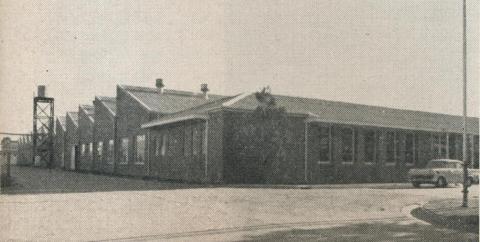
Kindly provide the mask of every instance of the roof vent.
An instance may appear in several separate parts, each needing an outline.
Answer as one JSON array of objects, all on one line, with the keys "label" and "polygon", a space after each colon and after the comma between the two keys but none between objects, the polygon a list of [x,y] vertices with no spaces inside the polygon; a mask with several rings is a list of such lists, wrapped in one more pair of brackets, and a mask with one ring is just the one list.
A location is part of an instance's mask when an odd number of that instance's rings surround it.
[{"label": "roof vent", "polygon": [[156,86],[159,91],[159,93],[163,93],[164,89],[163,79],[159,78],[157,79],[156,80]]},{"label": "roof vent", "polygon": [[207,98],[208,100],[208,93],[209,89],[208,88],[208,84],[204,84],[206,83],[202,84],[201,85],[201,90],[206,100]]}]

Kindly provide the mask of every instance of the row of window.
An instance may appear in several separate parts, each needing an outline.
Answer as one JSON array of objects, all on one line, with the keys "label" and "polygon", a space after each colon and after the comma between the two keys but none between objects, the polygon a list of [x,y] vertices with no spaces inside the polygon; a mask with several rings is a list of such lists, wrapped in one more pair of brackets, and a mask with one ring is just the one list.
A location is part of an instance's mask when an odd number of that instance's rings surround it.
[{"label": "row of window", "polygon": [[[399,162],[402,157],[407,165],[414,165],[417,159],[418,135],[412,132],[386,131],[381,138],[379,134],[376,130],[350,128],[350,127],[339,128],[337,134],[339,138],[337,143],[338,147],[339,157],[343,164],[351,164],[358,159],[358,153],[361,149],[363,153],[363,159],[366,164],[372,164],[380,160],[379,153],[379,149],[384,149],[385,165],[393,165],[397,162]],[[457,134],[438,134],[432,134],[432,150],[433,158],[444,158],[461,159],[461,149],[462,144],[461,140],[462,136]],[[332,132],[333,128],[330,126],[318,126],[318,142],[319,164],[331,164],[333,152],[332,149]],[[474,138],[473,147],[469,155],[469,159],[478,160],[478,136],[470,136],[470,145],[472,137]],[[383,139],[383,146],[380,145],[380,139]],[[401,141],[404,141],[404,147],[401,147]],[[361,137],[358,132],[362,132]],[[358,144],[363,142],[363,146]],[[358,140],[360,136],[362,140]]]},{"label": "row of window", "polygon": [[[108,140],[108,146],[104,147],[104,142],[100,140],[97,144],[97,160],[101,160],[100,161],[104,160],[104,148],[105,150],[107,155],[106,160],[108,164],[113,164],[114,141],[112,140]],[[90,158],[94,157],[93,156],[93,143],[90,143],[86,144],[81,144],[80,149],[80,153],[82,157],[88,156]]]},{"label": "row of window", "polygon": [[[169,138],[169,133],[166,131],[152,137],[152,146],[154,149],[154,155],[158,157],[167,155],[169,151],[179,153],[179,150],[183,150],[184,155],[187,156],[191,154],[194,156],[206,153],[206,144],[204,141],[204,129],[197,127],[191,129],[191,134],[186,133],[184,139],[183,137],[184,142],[180,143],[181,136],[171,134],[171,138]],[[130,149],[129,149],[131,140],[133,140],[132,144],[134,153],[134,164],[142,165],[145,164],[146,136],[144,135],[138,135],[131,138],[127,137],[120,138],[120,142],[118,164],[128,164],[130,157]],[[109,139],[107,147],[104,148],[104,142],[100,140],[97,144],[97,154],[98,160],[103,160],[104,150],[106,148],[107,157],[107,161],[109,164],[113,164],[114,141]],[[88,147],[88,155],[92,158],[93,144],[81,144],[81,155],[86,156],[86,147]]]},{"label": "row of window", "polygon": [[[134,159],[134,164],[142,165],[145,164],[145,149],[146,145],[145,144],[146,140],[145,135],[139,135],[133,137],[134,143],[133,141]],[[120,139],[119,160],[119,164],[128,164],[129,158],[130,157],[129,150],[129,146],[130,140],[128,137],[124,137]]]}]

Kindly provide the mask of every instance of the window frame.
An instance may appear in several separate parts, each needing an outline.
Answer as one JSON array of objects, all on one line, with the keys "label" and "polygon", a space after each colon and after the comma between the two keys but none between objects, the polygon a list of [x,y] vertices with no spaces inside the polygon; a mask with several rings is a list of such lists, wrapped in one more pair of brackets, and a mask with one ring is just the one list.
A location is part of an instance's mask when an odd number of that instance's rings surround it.
[{"label": "window frame", "polygon": [[103,146],[104,142],[102,141],[98,141],[97,144],[97,159],[98,157],[99,161],[103,161],[103,154],[104,144]]},{"label": "window frame", "polygon": [[[377,159],[377,131],[373,129],[366,129],[364,132],[363,140],[364,148],[363,146],[364,158],[364,164],[367,165],[373,165],[376,163]],[[373,145],[372,153],[372,157],[371,161],[367,161],[367,156],[366,158],[367,150],[367,144],[366,139],[367,135],[369,132],[373,133],[373,137],[372,141]]]},{"label": "window frame", "polygon": [[[144,134],[140,134],[135,137],[135,144],[134,148],[135,152],[135,157],[134,164],[137,165],[143,165],[145,164],[146,152],[146,135]],[[142,138],[143,140],[143,149],[139,149],[139,140],[142,140],[138,138]],[[139,152],[140,150],[143,154],[143,161],[138,161],[139,156]]]},{"label": "window frame", "polygon": [[[417,162],[416,152],[417,148],[417,143],[416,134],[411,132],[409,132],[405,134],[405,148],[404,152],[405,160],[405,165],[408,166],[415,166],[415,165]],[[412,145],[411,154],[412,159],[411,162],[408,162],[407,156],[408,152],[408,137],[411,136]]]},{"label": "window frame", "polygon": [[[127,165],[129,160],[129,148],[130,138],[128,137],[122,137],[120,140],[120,149],[121,155],[119,158],[121,157],[121,159],[119,159],[119,165]],[[126,143],[126,148],[125,146]]]},{"label": "window frame", "polygon": [[327,129],[328,135],[327,139],[328,145],[328,151],[327,155],[329,159],[327,160],[322,160],[322,157],[321,148],[319,147],[319,159],[317,163],[320,164],[331,164],[333,159],[332,158],[332,126],[330,125],[319,125],[321,126],[317,127],[319,130],[319,145],[321,147],[322,137],[321,129]]},{"label": "window frame", "polygon": [[113,164],[114,162],[114,141],[115,140],[112,139],[108,140],[107,155],[107,164]]},{"label": "window frame", "polygon": [[[353,165],[355,161],[355,129],[352,127],[341,127],[340,130],[340,138],[341,142],[340,147],[341,155],[340,153],[342,164],[349,165]],[[348,161],[344,160],[345,151],[344,136],[345,135],[344,132],[346,130],[350,130],[351,134],[350,143],[350,153],[351,159]]]},{"label": "window frame", "polygon": [[[394,130],[390,130],[385,132],[385,140],[384,144],[385,148],[385,158],[384,162],[385,166],[395,166],[397,163],[397,144],[398,144],[396,132]],[[391,145],[393,146],[393,150],[391,151],[393,156],[391,158],[393,159],[390,159],[389,154],[389,134],[393,134],[393,139]]]}]

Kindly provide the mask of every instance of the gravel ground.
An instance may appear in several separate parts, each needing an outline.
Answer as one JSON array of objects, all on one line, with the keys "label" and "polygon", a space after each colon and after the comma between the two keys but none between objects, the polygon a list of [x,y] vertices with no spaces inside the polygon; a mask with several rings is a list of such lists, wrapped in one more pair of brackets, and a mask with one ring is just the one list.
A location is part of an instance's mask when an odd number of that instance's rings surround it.
[{"label": "gravel ground", "polygon": [[[18,183],[22,181],[22,176],[35,181],[24,185],[17,183],[17,189],[26,191],[0,195],[0,213],[4,219],[0,220],[1,231],[0,239],[27,240],[159,240],[169,239],[183,241],[265,240],[322,240],[393,241],[405,240],[428,241],[435,238],[439,241],[478,241],[478,235],[435,227],[421,222],[410,216],[405,207],[426,202],[435,199],[453,198],[461,196],[461,187],[437,189],[427,187],[419,189],[407,188],[376,189],[368,188],[291,189],[207,187],[112,177],[30,168],[15,168]],[[478,197],[478,187],[473,185],[471,195]],[[37,191],[34,183],[46,188],[44,193]]]}]

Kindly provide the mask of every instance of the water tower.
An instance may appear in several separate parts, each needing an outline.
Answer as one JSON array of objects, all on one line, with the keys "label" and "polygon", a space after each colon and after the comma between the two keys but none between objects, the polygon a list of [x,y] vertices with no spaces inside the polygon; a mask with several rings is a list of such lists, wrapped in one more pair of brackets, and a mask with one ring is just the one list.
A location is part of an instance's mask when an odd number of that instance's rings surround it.
[{"label": "water tower", "polygon": [[53,167],[54,161],[54,146],[53,148],[54,140],[54,98],[48,97],[46,95],[46,87],[43,85],[39,85],[37,95],[33,101],[33,149],[32,162],[34,166]]}]

